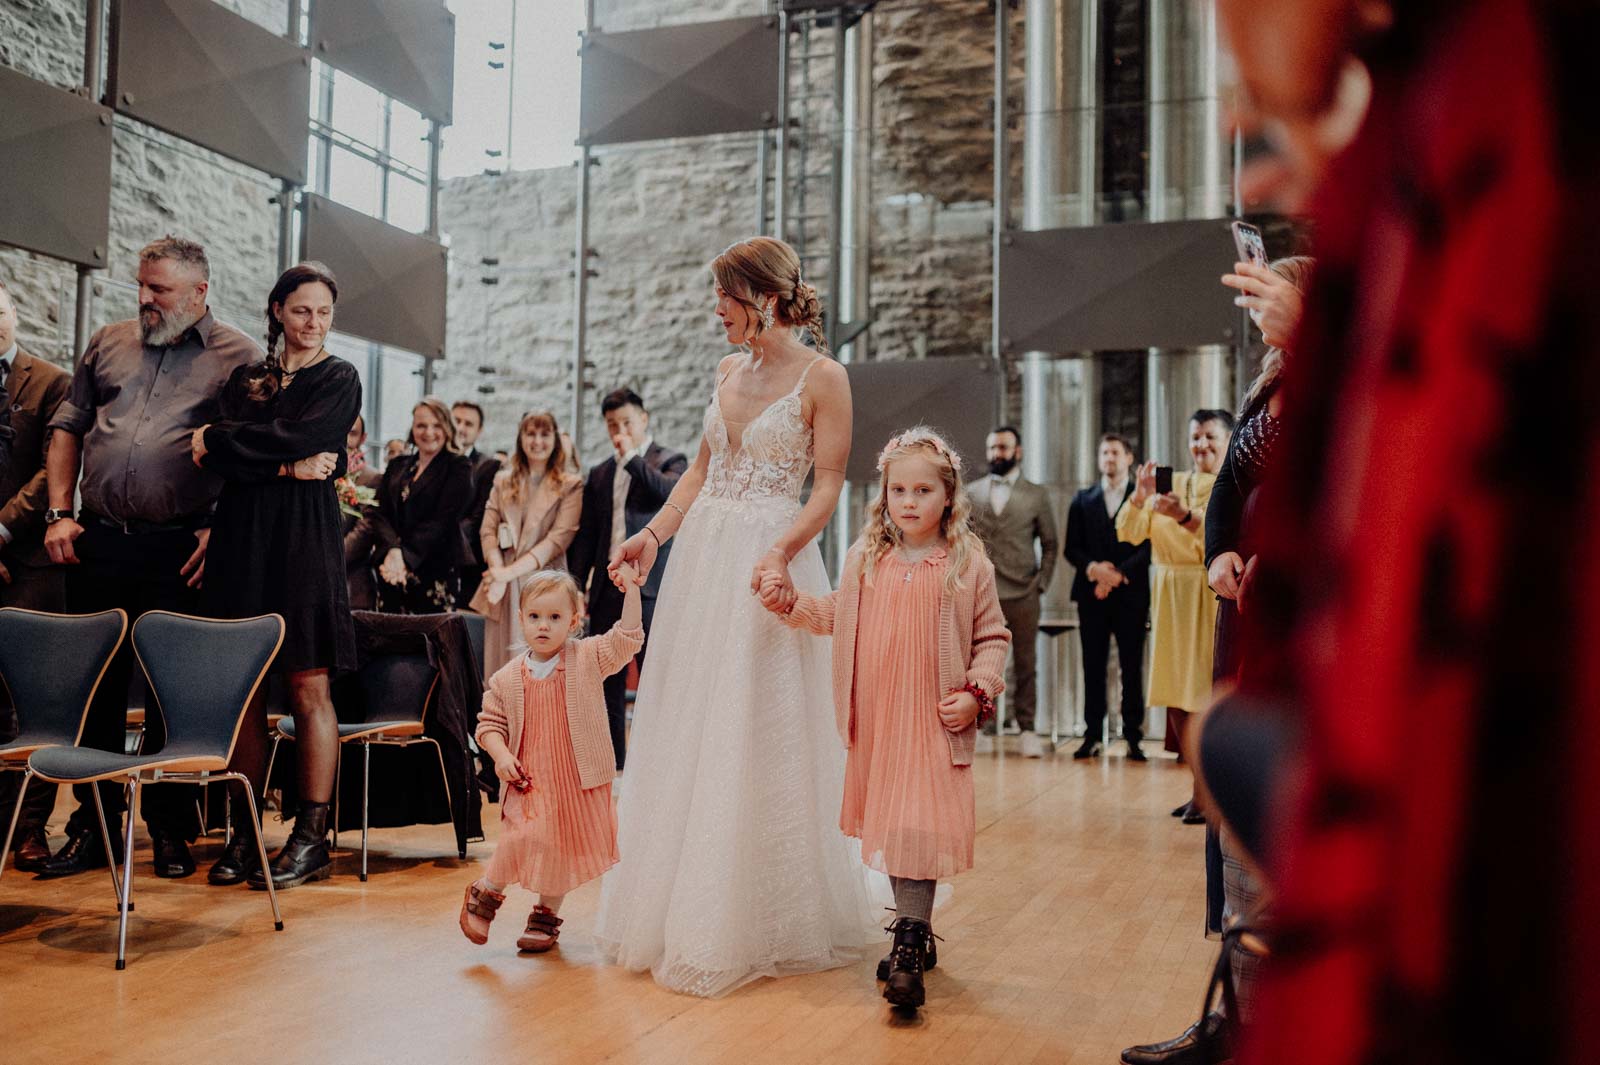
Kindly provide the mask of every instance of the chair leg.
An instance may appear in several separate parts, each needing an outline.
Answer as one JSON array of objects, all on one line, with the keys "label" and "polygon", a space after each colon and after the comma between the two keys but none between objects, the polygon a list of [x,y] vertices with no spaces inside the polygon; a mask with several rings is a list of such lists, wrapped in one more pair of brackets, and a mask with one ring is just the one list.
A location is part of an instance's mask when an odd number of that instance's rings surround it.
[{"label": "chair leg", "polygon": [[250,821],[255,830],[258,854],[263,869],[267,870],[266,887],[273,914],[275,930],[283,931],[283,923],[272,878],[270,865],[264,841],[264,827],[261,822],[259,809],[257,805],[252,786],[246,776],[231,772],[228,776],[243,783],[249,809]]},{"label": "chair leg", "polygon": [[[128,904],[123,895],[115,861],[102,801],[98,788],[98,782],[90,785],[97,814],[104,849],[110,874],[113,882],[114,895],[120,906]],[[129,802],[127,812],[128,819],[131,826],[134,815],[133,805]]]},{"label": "chair leg", "polygon": [[332,814],[332,830],[331,849],[335,851],[338,849],[338,842],[343,751],[343,743],[337,747],[336,769],[333,793]]},{"label": "chair leg", "polygon": [[363,741],[362,815],[362,832],[360,880],[365,883],[368,878],[368,842],[369,820],[370,762],[371,743]]},{"label": "chair leg", "polygon": [[272,778],[272,774],[279,745],[283,737],[281,733],[274,736],[269,758],[267,769],[264,778],[264,790],[270,790],[270,783]]},{"label": "chair leg", "polygon": [[[124,865],[120,899],[117,959],[115,967],[119,971],[126,969],[126,938],[128,915],[131,909],[131,888],[133,857],[133,838],[135,814],[139,786],[138,777],[133,777],[129,783],[129,799],[126,819]],[[97,803],[97,809],[103,838],[109,838],[102,805]],[[108,848],[108,862],[110,857]]]},{"label": "chair leg", "polygon": [[0,847],[0,875],[3,875],[4,866],[9,854],[14,834],[24,803],[27,788],[32,776],[31,768],[24,771],[22,782],[12,814],[8,824],[3,847]]},{"label": "chair leg", "polygon": [[[431,743],[435,748],[441,770],[442,778],[445,790],[447,805],[451,813],[452,830],[455,828],[453,802],[451,792],[448,771],[442,755],[442,748],[438,741],[429,737],[421,737],[421,742]],[[464,861],[467,855],[464,844],[458,844],[458,858]],[[458,839],[465,838],[458,835]]]}]

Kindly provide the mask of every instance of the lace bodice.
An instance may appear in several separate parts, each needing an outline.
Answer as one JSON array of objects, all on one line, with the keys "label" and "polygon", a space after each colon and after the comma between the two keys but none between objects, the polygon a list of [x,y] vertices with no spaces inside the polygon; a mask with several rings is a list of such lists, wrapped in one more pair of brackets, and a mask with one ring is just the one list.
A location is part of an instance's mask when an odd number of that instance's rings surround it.
[{"label": "lace bodice", "polygon": [[725,374],[717,382],[703,420],[704,434],[712,452],[703,494],[730,499],[755,499],[776,498],[797,501],[814,457],[814,433],[802,416],[802,400],[805,381],[820,357],[807,366],[790,392],[767,406],[745,426],[738,450],[733,449],[720,405],[720,390]]}]

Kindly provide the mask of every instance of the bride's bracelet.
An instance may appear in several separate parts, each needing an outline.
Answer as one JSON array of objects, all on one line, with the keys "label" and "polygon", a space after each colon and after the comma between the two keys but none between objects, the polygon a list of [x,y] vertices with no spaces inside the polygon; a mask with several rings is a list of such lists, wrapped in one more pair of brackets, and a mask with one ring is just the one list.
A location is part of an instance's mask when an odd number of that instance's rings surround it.
[{"label": "bride's bracelet", "polygon": [[669,499],[662,505],[673,508],[680,516],[680,521],[686,520],[687,515],[684,509]]},{"label": "bride's bracelet", "polygon": [[968,682],[961,690],[973,695],[979,706],[979,713],[974,723],[980,728],[995,718],[995,700],[982,687],[972,682]]}]

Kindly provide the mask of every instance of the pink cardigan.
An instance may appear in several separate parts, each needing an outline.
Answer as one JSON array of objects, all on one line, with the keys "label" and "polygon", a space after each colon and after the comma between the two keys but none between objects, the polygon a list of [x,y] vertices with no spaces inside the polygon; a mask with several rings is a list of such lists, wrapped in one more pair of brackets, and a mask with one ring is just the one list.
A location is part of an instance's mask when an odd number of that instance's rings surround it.
[{"label": "pink cardigan", "polygon": [[[583,789],[592,789],[615,779],[615,757],[611,740],[602,684],[604,678],[622,669],[644,643],[644,629],[625,630],[617,625],[603,635],[569,641],[562,651],[562,660],[556,668],[564,674],[566,711],[570,735]],[[474,737],[481,747],[486,734],[499,734],[513,753],[517,753],[523,731],[524,694],[522,654],[495,672],[486,687]]]},{"label": "pink cardigan", "polygon": [[[996,591],[994,567],[985,555],[973,557],[953,594],[946,590],[941,597],[939,651],[941,692],[949,694],[972,682],[996,697],[1004,688],[1004,669],[1011,636],[1005,624]],[[849,551],[839,590],[821,598],[802,594],[784,622],[820,635],[833,634],[832,663],[836,724],[846,747],[852,746],[854,731],[854,687],[856,641],[862,577],[861,551],[858,545]],[[973,725],[959,732],[946,732],[953,765],[970,765],[973,760],[977,727]]]}]

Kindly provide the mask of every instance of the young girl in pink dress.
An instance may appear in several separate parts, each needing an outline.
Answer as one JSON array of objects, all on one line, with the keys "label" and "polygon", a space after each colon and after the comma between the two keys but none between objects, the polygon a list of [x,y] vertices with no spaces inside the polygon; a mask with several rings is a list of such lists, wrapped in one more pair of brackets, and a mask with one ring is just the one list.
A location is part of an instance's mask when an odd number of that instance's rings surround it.
[{"label": "young girl in pink dress", "polygon": [[493,758],[497,777],[506,784],[501,805],[502,837],[482,876],[467,886],[458,922],[467,939],[482,945],[508,886],[515,883],[538,895],[517,948],[539,954],[556,946],[562,921],[557,915],[565,894],[600,875],[618,862],[617,826],[611,783],[617,775],[601,681],[626,666],[644,642],[639,588],[628,571],[622,617],[607,634],[572,640],[583,614],[580,592],[569,573],[545,570],[523,579],[518,613],[528,651],[498,670],[489,680],[475,735],[478,745]]},{"label": "young girl in pink dress", "polygon": [[974,796],[971,769],[977,724],[993,712],[994,698],[1001,690],[1009,637],[996,593],[994,570],[969,522],[970,508],[960,483],[960,458],[934,431],[917,426],[894,437],[879,456],[880,490],[861,535],[848,554],[839,590],[823,598],[800,595],[784,620],[815,633],[833,635],[833,679],[837,726],[848,751],[840,827],[861,842],[862,861],[891,878],[896,902],[893,949],[878,967],[891,1005],[915,1009],[924,1003],[923,971],[936,965],[930,920],[936,882],[972,867],[975,829]]}]

